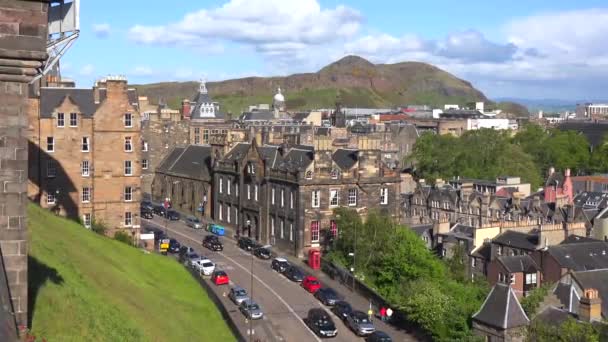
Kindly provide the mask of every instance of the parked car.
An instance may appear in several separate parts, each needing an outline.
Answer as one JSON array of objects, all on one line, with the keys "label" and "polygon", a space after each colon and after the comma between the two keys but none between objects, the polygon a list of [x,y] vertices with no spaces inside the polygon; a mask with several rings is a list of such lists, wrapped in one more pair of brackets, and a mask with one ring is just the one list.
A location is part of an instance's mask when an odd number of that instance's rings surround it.
[{"label": "parked car", "polygon": [[247,300],[242,301],[240,305],[239,306],[239,310],[249,319],[260,319],[263,317],[263,313],[261,309],[258,304],[254,301],[250,299],[245,299]]},{"label": "parked car", "polygon": [[239,305],[245,300],[250,298],[249,297],[247,292],[244,288],[237,286],[236,286],[232,288],[231,289],[228,296],[231,301],[236,304]]},{"label": "parked car", "polygon": [[314,308],[309,310],[305,322],[311,330],[321,337],[333,337],[337,336],[338,331],[333,321],[328,313],[324,310],[320,308]]},{"label": "parked car", "polygon": [[209,235],[205,236],[202,242],[202,245],[207,248],[214,251],[222,251],[223,249],[223,245],[220,241],[218,237],[214,235]]},{"label": "parked car", "polygon": [[167,211],[167,218],[172,221],[178,221],[180,218],[180,214],[176,211],[171,209]]},{"label": "parked car", "polygon": [[191,253],[193,254],[189,254],[186,258],[186,261],[184,262],[185,266],[190,267],[194,267],[194,264],[200,260],[204,259],[203,257],[195,253]]},{"label": "parked car", "polygon": [[285,259],[280,257],[277,257],[272,260],[271,264],[271,268],[276,271],[280,273],[282,273],[286,271],[290,266],[289,262]]},{"label": "parked car", "polygon": [[211,275],[214,271],[215,269],[215,265],[211,260],[207,259],[203,259],[196,261],[193,265],[194,269],[206,276],[207,276]]},{"label": "parked car", "polygon": [[141,201],[140,206],[141,210],[143,210],[150,211],[150,212],[154,210],[154,205],[151,201],[145,200],[143,201]]},{"label": "parked car", "polygon": [[216,224],[208,224],[207,230],[210,232],[219,236],[224,236],[225,234],[225,229],[223,226]]},{"label": "parked car", "polygon": [[352,311],[347,317],[346,322],[347,326],[354,332],[359,336],[363,336],[372,334],[375,330],[375,328],[369,317],[366,313],[359,311]]},{"label": "parked car", "polygon": [[322,303],[325,305],[329,306],[333,306],[337,302],[340,300],[340,296],[331,288],[325,287],[326,288],[322,288],[315,292],[314,296]]},{"label": "parked car", "polygon": [[368,342],[392,342],[392,338],[389,335],[382,331],[377,330],[368,336],[366,340]]},{"label": "parked car", "polygon": [[202,228],[202,224],[200,220],[197,218],[193,216],[188,216],[186,219],[186,225],[194,229],[200,229]]},{"label": "parked car", "polygon": [[149,209],[147,209],[143,207],[140,210],[140,216],[145,219],[152,219],[153,217],[153,212]]},{"label": "parked car", "polygon": [[305,276],[305,274],[297,267],[292,265],[287,268],[282,274],[290,280],[296,282],[302,282]]},{"label": "parked car", "polygon": [[315,293],[317,291],[321,288],[321,285],[317,278],[313,276],[307,276],[302,280],[301,284],[303,288],[307,291],[311,293]]},{"label": "parked car", "polygon": [[267,247],[263,246],[258,246],[258,247],[254,249],[253,254],[257,257],[264,260],[267,260],[271,258],[271,253],[269,249]]},{"label": "parked car", "polygon": [[166,213],[166,210],[163,205],[154,205],[153,210],[153,212],[155,215],[165,217]]},{"label": "parked car", "polygon": [[215,270],[212,274],[211,281],[216,285],[224,285],[229,284],[229,278],[226,272],[219,270]]},{"label": "parked car", "polygon": [[240,237],[238,241],[238,247],[244,250],[251,252],[254,246],[255,246],[255,242],[251,239],[247,237]]},{"label": "parked car", "polygon": [[336,301],[334,305],[331,310],[342,320],[346,320],[347,316],[353,311],[351,306],[348,302],[344,301]]},{"label": "parked car", "polygon": [[181,246],[181,245],[178,241],[174,239],[170,239],[169,246],[169,250],[168,248],[169,253],[174,253],[172,254],[179,253]]},{"label": "parked car", "polygon": [[179,261],[182,262],[183,262],[187,259],[188,255],[195,253],[193,248],[189,247],[185,245],[182,245],[179,250]]}]

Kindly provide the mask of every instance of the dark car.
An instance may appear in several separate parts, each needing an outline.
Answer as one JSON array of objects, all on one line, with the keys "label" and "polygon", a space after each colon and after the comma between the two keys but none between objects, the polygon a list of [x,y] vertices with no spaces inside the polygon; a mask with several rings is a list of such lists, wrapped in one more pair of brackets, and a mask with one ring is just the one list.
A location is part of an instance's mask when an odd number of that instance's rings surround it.
[{"label": "dark car", "polygon": [[156,215],[164,217],[166,213],[166,209],[161,205],[154,205],[153,209],[153,213]]},{"label": "dark car", "polygon": [[169,246],[169,253],[179,253],[180,251],[181,245],[178,241],[174,239],[170,239]]},{"label": "dark car", "polygon": [[286,259],[278,257],[272,260],[271,264],[271,268],[276,271],[280,273],[282,273],[286,271],[290,266],[289,262]]},{"label": "dark car", "polygon": [[153,217],[153,212],[150,210],[143,207],[140,210],[140,216],[145,219],[152,219]]},{"label": "dark car", "polygon": [[384,332],[380,331],[376,331],[367,337],[366,341],[369,342],[392,342],[392,338],[387,334]]},{"label": "dark car", "polygon": [[258,247],[254,249],[253,254],[257,257],[261,259],[267,260],[271,258],[271,253],[269,249],[265,247],[262,246],[258,246]]},{"label": "dark car", "polygon": [[283,275],[292,281],[296,282],[300,282],[304,279],[305,275],[298,267],[294,266],[289,266],[283,273]]},{"label": "dark car", "polygon": [[214,235],[206,235],[202,242],[202,245],[207,248],[214,251],[222,251],[223,249],[223,245],[220,241],[218,237]]},{"label": "dark car", "polygon": [[188,256],[195,253],[194,249],[185,245],[182,245],[179,250],[178,252],[179,254],[179,258],[180,262],[183,262],[188,259]]},{"label": "dark car", "polygon": [[320,308],[314,308],[309,310],[305,323],[308,325],[311,330],[321,337],[333,337],[337,336],[337,330],[335,325],[329,314],[324,310]]},{"label": "dark car", "polygon": [[240,237],[238,241],[238,247],[244,250],[248,251],[252,251],[255,245],[255,243],[252,239],[245,237]]},{"label": "dark car", "polygon": [[351,306],[348,302],[342,301],[337,301],[332,308],[332,310],[338,317],[344,321],[353,310]]},{"label": "dark car", "polygon": [[177,211],[173,210],[168,210],[167,213],[167,218],[173,221],[178,221],[180,219],[180,215]]},{"label": "dark car", "polygon": [[142,210],[146,210],[151,212],[152,211],[154,210],[154,205],[151,201],[145,200],[140,203],[140,207]]},{"label": "dark car", "polygon": [[340,300],[340,296],[331,288],[322,288],[317,291],[314,295],[319,301],[325,305],[329,306],[333,306],[334,305]]}]

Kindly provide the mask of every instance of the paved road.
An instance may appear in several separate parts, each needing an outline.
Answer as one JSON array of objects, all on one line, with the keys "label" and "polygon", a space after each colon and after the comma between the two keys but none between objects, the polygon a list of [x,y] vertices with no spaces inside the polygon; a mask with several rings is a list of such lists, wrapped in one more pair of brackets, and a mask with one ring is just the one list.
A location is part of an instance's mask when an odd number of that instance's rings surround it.
[{"label": "paved road", "polygon": [[[228,273],[232,285],[236,284],[246,289],[251,294],[252,284],[251,270],[253,269],[253,299],[260,304],[265,314],[265,319],[253,323],[254,336],[264,341],[321,341],[302,321],[310,308],[323,307],[332,314],[338,330],[338,336],[331,340],[338,341],[362,341],[363,339],[355,335],[331,312],[296,283],[290,281],[270,268],[270,262],[254,258],[250,254],[238,248],[233,240],[228,238],[223,238],[224,252],[214,252],[202,247],[201,242],[203,237],[209,233],[202,230],[193,230],[180,221],[168,223],[167,231],[168,235],[186,245],[193,247],[200,254],[208,257]],[[222,301],[232,317],[236,317],[237,327],[246,334],[249,324],[234,305],[227,298],[222,297]],[[165,229],[165,221],[156,217],[152,220],[142,220],[143,227]],[[211,285],[215,292],[222,296],[230,290],[229,287],[219,287]],[[393,341],[411,340],[409,338],[399,337]],[[363,311],[367,308],[357,308]]]}]

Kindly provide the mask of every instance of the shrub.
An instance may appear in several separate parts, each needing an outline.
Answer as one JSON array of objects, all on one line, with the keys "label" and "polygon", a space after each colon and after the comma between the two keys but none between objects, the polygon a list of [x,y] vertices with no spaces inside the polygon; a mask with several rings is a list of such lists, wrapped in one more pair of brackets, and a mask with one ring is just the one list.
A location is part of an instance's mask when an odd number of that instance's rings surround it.
[{"label": "shrub", "polygon": [[104,223],[100,221],[93,221],[91,224],[91,230],[96,233],[102,235],[106,235],[107,230],[108,230]]},{"label": "shrub", "polygon": [[121,231],[117,231],[114,235],[114,239],[118,241],[122,242],[126,244],[132,245],[133,243],[132,237],[128,233]]}]

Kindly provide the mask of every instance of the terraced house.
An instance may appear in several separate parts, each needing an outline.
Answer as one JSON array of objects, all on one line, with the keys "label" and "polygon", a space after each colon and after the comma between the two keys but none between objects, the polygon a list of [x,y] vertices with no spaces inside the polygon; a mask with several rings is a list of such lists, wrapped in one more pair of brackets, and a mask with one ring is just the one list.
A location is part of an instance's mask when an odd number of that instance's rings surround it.
[{"label": "terraced house", "polygon": [[330,139],[318,138],[313,146],[303,145],[258,145],[255,140],[250,143],[239,143],[214,165],[213,202],[214,218],[221,223],[236,228],[240,234],[251,236],[263,244],[270,244],[300,257],[312,248],[322,248],[326,241],[340,232],[334,220],[334,209],[340,207],[351,207],[363,215],[374,209],[397,216],[398,210],[399,171],[382,162],[381,150],[372,141],[361,144],[359,149],[346,149],[333,147]]},{"label": "terraced house", "polygon": [[141,161],[140,118],[137,95],[134,89],[129,89],[125,77],[115,76],[101,80],[91,89],[63,88],[40,88],[40,100],[32,100],[29,113],[30,119],[29,152],[29,171],[30,177],[29,196],[43,207],[82,222],[89,228],[94,221],[102,223],[109,228],[108,234],[112,235],[117,230],[125,230],[137,238],[139,231],[139,216]]}]

